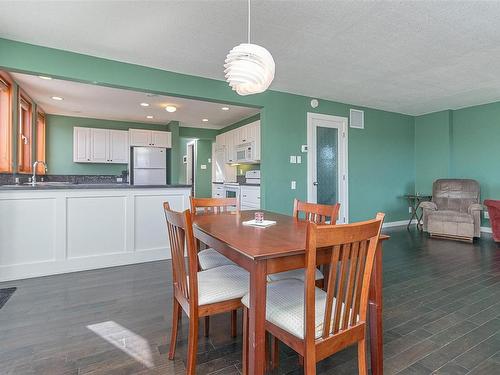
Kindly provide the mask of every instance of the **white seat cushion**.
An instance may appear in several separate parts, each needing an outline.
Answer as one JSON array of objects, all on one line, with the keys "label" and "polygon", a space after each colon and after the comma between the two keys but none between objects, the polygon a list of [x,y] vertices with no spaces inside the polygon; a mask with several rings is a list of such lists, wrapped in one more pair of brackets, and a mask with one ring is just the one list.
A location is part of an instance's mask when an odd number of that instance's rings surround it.
[{"label": "white seat cushion", "polygon": [[201,250],[198,254],[198,259],[201,269],[204,270],[212,269],[213,268],[228,265],[235,265],[233,262],[223,255],[212,248]]},{"label": "white seat cushion", "polygon": [[233,265],[227,265],[198,272],[198,301],[200,306],[234,299],[241,298],[249,291],[249,273],[240,267]]},{"label": "white seat cushion", "polygon": [[[287,279],[297,279],[303,281],[305,281],[305,269],[295,269],[297,270],[292,270],[268,275],[268,281],[272,282]],[[316,273],[315,278],[317,280],[322,280],[324,277],[322,273],[319,269],[316,269]]]},{"label": "white seat cushion", "polygon": [[[268,283],[267,290],[266,320],[301,339],[304,339],[304,283],[296,279],[289,279]],[[315,296],[315,339],[321,338],[322,333],[326,299],[326,292],[316,287]],[[249,293],[243,297],[242,302],[245,306],[249,307]],[[334,319],[336,302],[334,298],[332,313],[332,320]],[[342,305],[341,320],[343,316],[344,304]]]}]

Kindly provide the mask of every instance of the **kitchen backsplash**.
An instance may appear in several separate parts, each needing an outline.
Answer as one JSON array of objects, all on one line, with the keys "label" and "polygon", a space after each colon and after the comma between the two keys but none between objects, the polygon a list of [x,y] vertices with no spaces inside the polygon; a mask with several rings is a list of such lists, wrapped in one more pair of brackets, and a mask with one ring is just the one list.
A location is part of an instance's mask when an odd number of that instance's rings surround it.
[{"label": "kitchen backsplash", "polygon": [[[37,180],[40,181],[43,177],[43,181],[66,182],[69,182],[77,184],[110,183],[117,183],[117,178],[119,177],[123,179],[122,181],[125,182],[127,181],[124,175],[118,175],[120,176],[112,175],[43,175],[41,176],[37,176]],[[22,174],[10,174],[0,173],[0,185],[8,185],[16,183],[16,177],[19,178],[19,183],[23,183],[28,182],[32,175]]]}]

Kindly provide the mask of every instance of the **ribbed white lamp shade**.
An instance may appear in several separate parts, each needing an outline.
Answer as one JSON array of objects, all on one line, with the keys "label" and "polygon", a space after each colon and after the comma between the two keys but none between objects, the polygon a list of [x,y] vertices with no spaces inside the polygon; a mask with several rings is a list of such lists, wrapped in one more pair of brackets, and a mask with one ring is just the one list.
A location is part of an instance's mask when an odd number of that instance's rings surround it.
[{"label": "ribbed white lamp shade", "polygon": [[244,43],[233,48],[228,54],[224,64],[225,70],[225,77],[232,89],[242,96],[264,92],[270,85],[274,78],[275,70],[275,63],[272,56],[269,51],[262,47],[254,44]]}]

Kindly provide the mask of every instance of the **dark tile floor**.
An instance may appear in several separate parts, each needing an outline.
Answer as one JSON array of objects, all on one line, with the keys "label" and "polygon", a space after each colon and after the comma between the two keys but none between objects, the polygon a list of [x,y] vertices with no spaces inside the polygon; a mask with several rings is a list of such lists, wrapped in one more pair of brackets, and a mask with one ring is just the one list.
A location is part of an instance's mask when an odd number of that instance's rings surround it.
[{"label": "dark tile floor", "polygon": [[[170,362],[166,357],[170,332],[171,278],[170,263],[166,261],[3,283],[0,288],[17,286],[18,290],[0,311],[0,374],[183,374],[188,319],[184,318],[176,360]],[[387,232],[393,237],[384,246],[384,314],[385,374],[500,374],[500,248],[487,236],[473,245],[443,240],[432,240],[417,232],[398,228]],[[222,315],[212,319],[210,338],[199,337],[198,374],[239,374],[241,367],[241,336],[234,340],[229,337],[229,316]],[[348,349],[318,364],[318,374],[352,374],[357,372],[356,350]],[[279,374],[302,374],[292,351],[282,346]]]}]

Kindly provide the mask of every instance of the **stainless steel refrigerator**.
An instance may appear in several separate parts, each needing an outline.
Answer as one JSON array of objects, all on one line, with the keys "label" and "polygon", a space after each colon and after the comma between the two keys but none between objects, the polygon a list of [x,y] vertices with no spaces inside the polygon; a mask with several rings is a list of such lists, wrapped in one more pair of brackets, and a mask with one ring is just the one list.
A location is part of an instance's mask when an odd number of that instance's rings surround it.
[{"label": "stainless steel refrigerator", "polygon": [[131,184],[136,185],[165,185],[167,182],[167,165],[166,148],[146,147],[132,147],[130,171],[131,173]]}]

